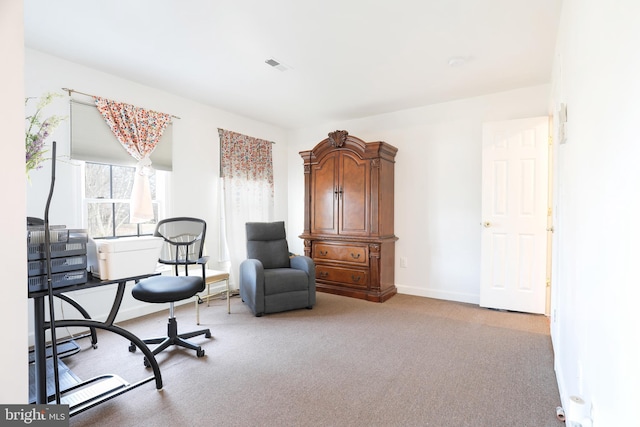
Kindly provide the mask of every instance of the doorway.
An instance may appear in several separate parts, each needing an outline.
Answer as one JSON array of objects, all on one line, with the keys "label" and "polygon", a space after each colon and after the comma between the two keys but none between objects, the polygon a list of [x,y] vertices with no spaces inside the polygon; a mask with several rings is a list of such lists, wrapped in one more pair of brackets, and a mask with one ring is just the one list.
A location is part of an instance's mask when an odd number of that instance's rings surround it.
[{"label": "doorway", "polygon": [[549,126],[547,117],[532,118],[488,123],[483,124],[482,172],[481,275],[480,306],[490,308],[544,314],[547,306],[547,228],[548,206],[548,174]]}]

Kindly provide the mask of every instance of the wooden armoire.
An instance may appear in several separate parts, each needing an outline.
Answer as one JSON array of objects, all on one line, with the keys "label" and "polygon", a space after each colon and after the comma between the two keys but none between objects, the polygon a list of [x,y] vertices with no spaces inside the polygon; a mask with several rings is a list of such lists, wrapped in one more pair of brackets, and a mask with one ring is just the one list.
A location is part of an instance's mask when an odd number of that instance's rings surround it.
[{"label": "wooden armoire", "polygon": [[311,150],[299,152],[304,162],[305,185],[304,204],[304,231],[300,236],[304,241],[305,254],[313,259],[316,265],[316,290],[383,303],[397,292],[394,281],[395,254],[394,215],[394,167],[397,148],[383,142],[365,142],[342,129],[331,133]]}]

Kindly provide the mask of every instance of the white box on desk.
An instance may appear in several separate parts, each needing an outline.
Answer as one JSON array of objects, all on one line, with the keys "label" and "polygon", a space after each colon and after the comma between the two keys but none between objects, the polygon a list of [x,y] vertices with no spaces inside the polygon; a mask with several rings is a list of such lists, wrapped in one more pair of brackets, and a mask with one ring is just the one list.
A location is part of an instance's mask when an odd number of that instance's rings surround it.
[{"label": "white box on desk", "polygon": [[106,240],[99,240],[95,241],[97,264],[97,272],[93,264],[90,271],[102,280],[114,280],[122,278],[131,277],[154,273],[161,251],[162,245],[164,240],[160,237],[146,236],[139,237],[128,237]]}]

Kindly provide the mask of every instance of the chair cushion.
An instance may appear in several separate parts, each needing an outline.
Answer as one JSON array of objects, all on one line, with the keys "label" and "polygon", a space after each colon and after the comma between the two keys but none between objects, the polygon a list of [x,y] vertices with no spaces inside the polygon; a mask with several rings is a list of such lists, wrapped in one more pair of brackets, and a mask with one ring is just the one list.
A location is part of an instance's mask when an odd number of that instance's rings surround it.
[{"label": "chair cushion", "polygon": [[280,221],[279,222],[263,223],[246,223],[247,245],[247,258],[252,259],[258,259],[263,265],[264,269],[281,268],[286,268],[290,267],[288,244],[287,243],[284,222]]},{"label": "chair cushion", "polygon": [[309,279],[307,275],[304,271],[288,268],[277,268],[264,271],[265,295],[272,295],[282,293],[308,290],[309,286]]},{"label": "chair cushion", "polygon": [[256,259],[260,261],[265,269],[282,268],[290,268],[290,262],[287,242],[283,239],[284,240],[268,241],[249,241],[247,244],[247,258],[252,259]]},{"label": "chair cushion", "polygon": [[163,303],[183,300],[191,297],[204,290],[204,284],[201,276],[166,276],[160,275],[143,279],[132,288],[132,294],[135,299],[151,303]]},{"label": "chair cushion", "polygon": [[246,236],[247,240],[256,240],[265,241],[286,239],[286,234],[283,220],[269,223],[261,222],[263,223],[250,222],[246,223]]}]

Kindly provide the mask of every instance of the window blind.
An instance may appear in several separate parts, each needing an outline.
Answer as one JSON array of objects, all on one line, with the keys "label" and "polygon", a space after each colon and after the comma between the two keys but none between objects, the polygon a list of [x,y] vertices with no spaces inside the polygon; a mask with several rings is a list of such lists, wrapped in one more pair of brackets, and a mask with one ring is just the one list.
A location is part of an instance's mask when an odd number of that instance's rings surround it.
[{"label": "window blind", "polygon": [[[95,105],[71,100],[70,124],[71,132],[71,152],[70,157],[73,159],[101,163],[128,166],[135,166],[137,162],[126,150],[116,138],[98,110]],[[150,157],[153,167],[158,170],[172,171],[172,123],[169,123],[157,145]]]}]

